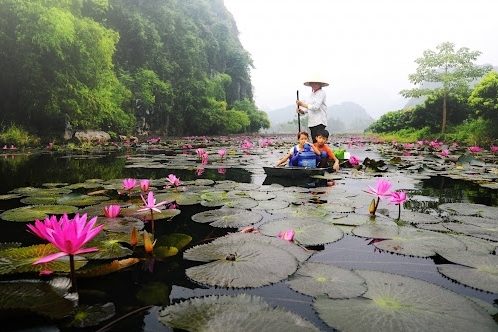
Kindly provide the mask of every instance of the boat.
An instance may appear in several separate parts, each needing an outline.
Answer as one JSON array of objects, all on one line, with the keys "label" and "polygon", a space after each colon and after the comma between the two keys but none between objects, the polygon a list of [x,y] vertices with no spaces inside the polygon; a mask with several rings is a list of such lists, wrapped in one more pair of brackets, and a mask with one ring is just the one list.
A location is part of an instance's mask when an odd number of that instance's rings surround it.
[{"label": "boat", "polygon": [[324,175],[326,171],[331,171],[331,168],[304,167],[292,166],[282,166],[280,167],[270,166],[266,167],[263,167],[264,171],[268,177],[283,177],[291,179],[305,178],[317,175]]}]

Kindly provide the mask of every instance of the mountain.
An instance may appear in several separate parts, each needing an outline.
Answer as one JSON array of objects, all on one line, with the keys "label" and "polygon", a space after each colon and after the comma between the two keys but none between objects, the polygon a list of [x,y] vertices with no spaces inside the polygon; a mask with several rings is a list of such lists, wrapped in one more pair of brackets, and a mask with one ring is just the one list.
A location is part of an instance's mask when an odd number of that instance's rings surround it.
[{"label": "mountain", "polygon": [[[327,107],[328,121],[327,129],[332,133],[360,133],[372,123],[375,121],[366,111],[363,107],[353,102],[344,102],[340,104],[336,104]],[[280,133],[296,132],[297,124],[297,115],[295,111],[296,107],[295,105],[290,105],[283,108],[267,112],[271,125],[267,132]],[[307,128],[307,116],[305,115],[300,118],[302,128]]]}]

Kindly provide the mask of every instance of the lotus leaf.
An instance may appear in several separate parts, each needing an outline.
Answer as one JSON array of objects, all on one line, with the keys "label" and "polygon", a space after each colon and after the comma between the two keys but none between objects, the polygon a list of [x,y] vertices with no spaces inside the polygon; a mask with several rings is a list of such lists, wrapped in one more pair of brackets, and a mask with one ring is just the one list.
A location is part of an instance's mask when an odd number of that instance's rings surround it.
[{"label": "lotus leaf", "polygon": [[120,260],[115,260],[111,262],[104,261],[97,263],[92,262],[92,264],[87,264],[82,268],[76,271],[76,275],[79,277],[95,277],[109,274],[128,267],[133,265],[141,261],[137,258],[128,258]]},{"label": "lotus leaf", "polygon": [[193,221],[201,223],[208,223],[214,227],[229,228],[227,227],[235,228],[247,226],[257,223],[263,219],[263,216],[261,214],[243,209],[231,208],[221,208],[221,209],[202,212],[195,214],[191,217]]},{"label": "lotus leaf", "polygon": [[71,322],[70,326],[78,328],[92,327],[97,325],[106,320],[107,320],[115,315],[115,305],[109,301],[108,303],[96,305],[89,306],[85,305],[78,305],[74,318]]},{"label": "lotus leaf", "polygon": [[[498,208],[493,208],[482,204],[464,203],[447,203],[439,205],[440,210],[446,211],[452,214],[471,216],[479,216],[486,217],[491,213],[494,218],[498,213]],[[491,212],[485,212],[489,210]]]},{"label": "lotus leaf", "polygon": [[272,308],[268,304],[262,297],[250,295],[244,293],[235,295],[214,295],[201,298],[194,298],[172,305],[166,307],[159,312],[159,320],[164,324],[173,328],[194,331],[247,331],[260,332],[265,331],[282,332],[297,331],[307,332],[320,331],[313,324],[297,315],[279,307]]},{"label": "lotus leaf", "polygon": [[80,194],[72,193],[73,194],[68,194],[63,196],[57,200],[57,204],[66,205],[81,206],[85,206],[98,204],[104,201],[109,200],[109,197],[105,196],[92,196]]},{"label": "lotus leaf", "polygon": [[64,213],[69,214],[74,213],[78,210],[76,206],[58,205],[31,205],[4,211],[1,215],[0,213],[0,218],[8,221],[25,222],[29,222],[33,221],[37,219],[42,220],[52,215],[63,215]]},{"label": "lotus leaf", "polygon": [[[53,283],[62,284],[58,281],[64,278],[57,278],[49,283],[38,280],[6,281],[0,281],[0,292],[2,295],[0,298],[0,308],[4,310],[25,310],[54,319],[61,319],[70,316],[73,310],[74,303],[60,295],[53,287]],[[66,293],[69,289],[70,285],[69,279],[66,279]]]},{"label": "lotus leaf", "polygon": [[288,217],[271,221],[264,224],[259,227],[260,232],[264,235],[272,236],[276,237],[280,232],[284,232],[287,230],[293,230],[295,233],[294,238],[294,242],[307,246],[321,245],[334,242],[340,240],[343,236],[342,230],[335,226],[324,223],[318,218],[310,218],[304,219],[293,217]]},{"label": "lotus leaf", "polygon": [[440,255],[449,261],[460,265],[452,265],[448,264],[438,266],[438,271],[447,277],[469,286],[493,293],[498,293],[498,256],[489,254],[483,254],[472,252],[461,252],[457,253],[445,252]]},{"label": "lotus leaf", "polygon": [[314,297],[322,295],[326,295],[331,298],[351,298],[359,296],[366,292],[367,288],[364,279],[352,271],[331,265],[317,262],[306,262],[296,272],[286,283],[294,290],[301,293]]},{"label": "lotus leaf", "polygon": [[[331,327],[345,332],[350,331],[472,331],[496,331],[496,324],[490,315],[485,314],[483,310],[476,309],[476,305],[464,297],[442,287],[419,279],[377,271],[358,270],[354,271],[365,279],[368,291],[360,297],[351,299],[332,299],[325,297],[318,297],[312,305],[322,319]],[[414,297],[413,290],[417,290]]]},{"label": "lotus leaf", "polygon": [[400,220],[411,224],[418,224],[422,223],[427,224],[432,224],[439,223],[443,221],[443,219],[437,216],[425,213],[414,212],[410,211],[403,211],[401,214]]},{"label": "lotus leaf", "polygon": [[[47,263],[34,265],[32,264],[37,260],[48,255],[59,252],[61,251],[51,244],[41,244],[27,247],[12,248],[6,250],[0,251],[0,274],[5,274],[29,272],[37,272],[39,273],[45,270],[60,272],[69,272],[70,269],[68,260],[64,257]],[[78,269],[85,265],[87,261],[78,256],[75,260],[75,268]]]},{"label": "lotus leaf", "polygon": [[364,237],[376,239],[384,239],[383,241],[375,242],[373,245],[379,249],[400,254],[424,257],[434,256],[438,250],[445,249],[462,250],[466,249],[464,244],[453,237],[448,235],[421,229],[410,226],[397,226],[375,225],[365,225],[358,226],[352,231],[354,235]]},{"label": "lotus leaf", "polygon": [[215,241],[188,249],[184,254],[185,259],[200,261],[208,263],[188,268],[185,273],[189,278],[201,284],[229,288],[259,287],[281,281],[296,271],[298,262],[293,255],[285,250],[267,243],[256,241],[243,241],[238,237],[224,237],[222,241]]}]

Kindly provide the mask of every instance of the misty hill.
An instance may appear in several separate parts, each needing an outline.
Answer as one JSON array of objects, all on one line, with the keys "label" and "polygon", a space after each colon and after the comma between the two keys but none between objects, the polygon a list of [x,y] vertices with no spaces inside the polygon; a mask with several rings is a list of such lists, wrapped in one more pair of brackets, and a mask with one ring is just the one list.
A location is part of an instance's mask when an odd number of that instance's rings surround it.
[{"label": "misty hill", "polygon": [[[335,104],[327,107],[328,121],[327,129],[332,133],[360,133],[372,123],[375,121],[366,111],[363,107],[353,102],[344,102],[340,104]],[[267,112],[271,127],[265,132],[282,133],[296,132],[298,127],[297,120],[297,115],[295,111],[296,105],[290,105],[283,108]],[[301,126],[303,129],[307,128],[307,116],[301,116]]]}]

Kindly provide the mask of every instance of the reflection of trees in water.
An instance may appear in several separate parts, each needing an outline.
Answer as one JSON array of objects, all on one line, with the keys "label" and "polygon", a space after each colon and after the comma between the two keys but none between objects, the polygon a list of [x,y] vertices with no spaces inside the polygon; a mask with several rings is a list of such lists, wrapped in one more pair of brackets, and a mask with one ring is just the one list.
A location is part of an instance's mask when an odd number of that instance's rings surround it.
[{"label": "reflection of trees in water", "polygon": [[432,201],[410,200],[404,203],[405,208],[418,212],[425,212],[438,211],[438,206],[444,203],[465,202],[477,204],[482,204],[490,206],[498,206],[498,195],[496,190],[482,187],[470,181],[457,180],[442,176],[438,176],[422,181],[421,189],[412,190],[408,192],[410,196],[418,195],[436,198],[438,200]]}]

